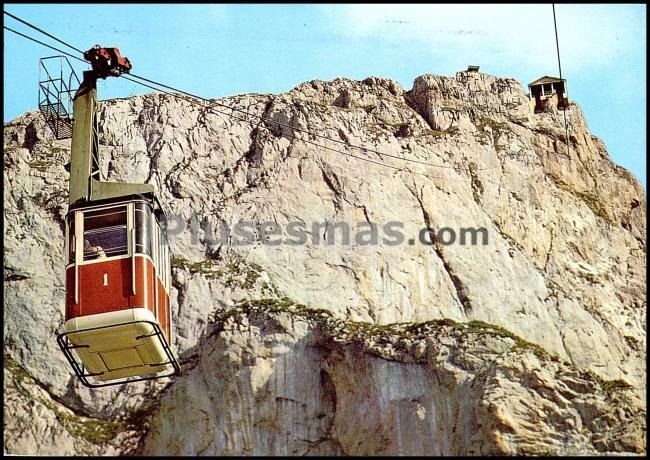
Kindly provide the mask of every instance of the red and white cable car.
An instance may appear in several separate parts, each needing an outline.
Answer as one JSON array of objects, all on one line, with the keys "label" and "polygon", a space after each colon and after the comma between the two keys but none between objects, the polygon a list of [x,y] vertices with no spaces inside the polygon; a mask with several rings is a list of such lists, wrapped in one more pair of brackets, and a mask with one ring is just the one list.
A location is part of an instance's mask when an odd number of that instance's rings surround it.
[{"label": "red and white cable car", "polygon": [[[171,323],[169,293],[171,281],[169,247],[165,232],[160,224],[163,213],[156,201],[144,196],[134,196],[128,199],[111,200],[71,207],[66,218],[66,250],[68,261],[66,268],[66,312],[65,333],[59,336],[59,344],[83,383],[89,386],[95,386],[87,380],[90,376],[101,382],[130,377],[141,377],[164,372],[175,374],[178,370],[178,365],[169,347],[171,336]],[[73,349],[78,355],[83,365],[78,364],[72,354]]]},{"label": "red and white cable car", "polygon": [[134,184],[100,181],[98,154],[96,80],[130,71],[130,63],[124,58],[118,60],[113,56],[120,56],[116,49],[95,47],[83,55],[92,63],[93,70],[84,72],[84,79],[74,98],[70,179],[70,205],[66,218],[66,290],[65,331],[57,337],[58,344],[84,386],[96,387],[159,378],[180,373],[180,367],[170,347],[172,330],[169,295],[171,282],[170,253],[164,225],[165,215],[150,184]]}]

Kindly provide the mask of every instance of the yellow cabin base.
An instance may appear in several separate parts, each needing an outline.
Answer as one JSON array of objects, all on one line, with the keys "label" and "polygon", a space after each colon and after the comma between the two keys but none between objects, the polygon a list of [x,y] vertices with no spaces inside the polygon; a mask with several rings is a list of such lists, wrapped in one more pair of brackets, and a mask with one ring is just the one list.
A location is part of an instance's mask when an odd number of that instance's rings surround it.
[{"label": "yellow cabin base", "polygon": [[[172,365],[166,364],[169,360],[162,345],[162,337],[155,336],[136,339],[136,337],[154,334],[153,326],[142,321],[156,322],[153,313],[143,307],[74,318],[65,322],[65,329],[72,344],[89,346],[75,349],[87,372],[94,374],[95,380],[102,381],[155,374],[169,369]],[[120,326],[113,325],[125,323],[140,321],[141,322]],[[100,328],[90,331],[74,332],[90,328]]]}]

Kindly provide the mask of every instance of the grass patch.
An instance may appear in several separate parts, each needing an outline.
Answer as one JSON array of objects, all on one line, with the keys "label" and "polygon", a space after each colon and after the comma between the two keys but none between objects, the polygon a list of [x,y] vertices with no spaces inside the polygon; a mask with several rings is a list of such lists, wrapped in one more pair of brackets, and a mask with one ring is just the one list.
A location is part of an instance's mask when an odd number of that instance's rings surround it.
[{"label": "grass patch", "polygon": [[424,132],[428,135],[436,137],[444,136],[446,133],[446,131],[444,130],[440,130],[428,129]]},{"label": "grass patch", "polygon": [[456,126],[450,126],[447,130],[430,129],[424,129],[422,133],[415,137],[427,137],[427,136],[439,138],[444,136],[458,134],[459,130]]},{"label": "grass patch", "polygon": [[589,192],[581,192],[574,189],[561,179],[553,175],[549,175],[550,178],[558,188],[571,194],[586,204],[594,214],[600,217],[607,222],[611,224],[615,224],[613,219],[609,214],[604,204],[599,200],[597,196]]},{"label": "grass patch", "polygon": [[[196,262],[190,262],[187,258],[180,256],[172,256],[171,263],[172,267],[186,271],[192,274],[200,274],[209,280],[220,280],[226,287],[233,288],[245,289],[249,290],[255,288],[262,275],[263,269],[259,264],[252,262],[248,262],[239,255],[231,255],[227,261],[222,261],[209,259]],[[264,281],[260,286],[263,292],[272,294],[279,295],[279,289],[271,282]]]},{"label": "grass patch", "polygon": [[231,309],[214,311],[210,316],[210,322],[221,323],[234,316],[243,313],[248,314],[258,312],[275,312],[273,313],[287,312],[307,319],[316,320],[330,320],[334,317],[329,311],[322,309],[312,309],[303,304],[298,303],[285,296],[281,298],[266,298],[246,300],[237,304]]},{"label": "grass patch", "polygon": [[40,386],[28,372],[13,359],[5,354],[4,359],[4,367],[11,372],[14,382],[4,381],[7,386],[14,389],[30,401],[36,401],[43,405],[54,413],[56,418],[61,424],[71,435],[85,440],[93,444],[100,445],[106,444],[113,439],[120,433],[124,432],[126,427],[123,421],[111,421],[80,416],[62,409],[53,401],[41,396],[33,394],[28,388],[30,386]]},{"label": "grass patch", "polygon": [[48,168],[50,164],[42,160],[35,159],[28,162],[29,167],[33,169],[37,170],[41,172],[45,172]]},{"label": "grass patch", "polygon": [[559,357],[552,355],[541,346],[528,341],[516,335],[503,327],[484,322],[482,321],[474,320],[464,324],[470,333],[488,334],[511,339],[516,343],[512,349],[513,350],[531,351],[534,354],[541,360],[545,360],[550,359],[559,363]]},{"label": "grass patch", "polygon": [[480,132],[484,132],[487,130],[484,128],[489,127],[493,131],[509,131],[508,123],[500,122],[490,117],[480,117],[475,124],[475,125]]},{"label": "grass patch", "polygon": [[613,224],[614,223],[603,203],[599,201],[597,197],[590,193],[586,192],[580,192],[573,190],[569,192],[579,199],[583,201],[595,214],[608,222]]},{"label": "grass patch", "polygon": [[508,338],[514,341],[514,346],[509,350],[519,352],[531,352],[543,361],[560,362],[560,358],[547,352],[544,348],[522,338],[502,327],[481,321],[472,321],[465,323],[460,323],[448,318],[437,319],[419,323],[396,323],[381,325],[375,323],[351,321],[337,318],[328,310],[309,308],[286,297],[278,299],[267,298],[247,300],[240,302],[230,309],[214,311],[210,316],[210,321],[222,326],[225,321],[239,314],[286,312],[316,323],[319,327],[324,327],[328,335],[343,343],[366,343],[369,352],[378,345],[390,345],[393,350],[411,353],[411,346],[416,342],[438,334],[445,328],[462,335],[471,334],[486,334],[494,336]]},{"label": "grass patch", "polygon": [[476,202],[480,204],[482,195],[484,192],[484,188],[482,182],[481,182],[477,172],[478,169],[476,163],[471,160],[468,165],[468,169],[470,174],[471,180],[471,185],[473,197]]},{"label": "grass patch", "polygon": [[595,373],[591,371],[587,371],[583,373],[583,376],[588,378],[596,382],[604,392],[611,392],[629,389],[633,388],[633,386],[621,379],[610,380],[606,380],[601,377]]},{"label": "grass patch", "polygon": [[[501,135],[508,131],[511,131],[507,123],[501,122],[489,117],[481,116],[475,123],[475,125],[480,134],[479,141],[482,145],[490,145],[490,136],[492,139],[492,144],[497,152],[505,150],[505,148],[496,144]],[[487,128],[489,128],[492,134],[491,136]]]}]

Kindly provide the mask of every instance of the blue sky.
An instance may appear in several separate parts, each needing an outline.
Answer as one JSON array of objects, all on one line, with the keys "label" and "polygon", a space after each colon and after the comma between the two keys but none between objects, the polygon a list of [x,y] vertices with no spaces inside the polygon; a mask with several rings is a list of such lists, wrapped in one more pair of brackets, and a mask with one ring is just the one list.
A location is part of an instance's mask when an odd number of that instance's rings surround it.
[{"label": "blue sky", "polygon": [[[471,64],[481,65],[481,71],[497,76],[517,78],[524,86],[542,75],[558,75],[551,5],[151,5],[112,4],[31,5],[5,4],[5,10],[33,23],[83,50],[97,44],[116,46],[133,62],[133,72],[206,97],[218,97],[241,93],[280,93],[310,79],[330,80],[340,76],[360,80],[371,75],[392,78],[409,90],[415,77],[427,73],[451,75]],[[592,133],[604,140],[613,161],[633,172],[646,188],[646,5],[556,5],[563,75],[568,81],[569,96],[583,108]],[[56,53],[4,31],[4,122],[37,106],[38,58]],[[121,78],[100,83],[100,98],[124,97],[149,91]],[[21,31],[28,29],[5,15],[4,24]],[[81,62],[73,65],[80,71]]]}]

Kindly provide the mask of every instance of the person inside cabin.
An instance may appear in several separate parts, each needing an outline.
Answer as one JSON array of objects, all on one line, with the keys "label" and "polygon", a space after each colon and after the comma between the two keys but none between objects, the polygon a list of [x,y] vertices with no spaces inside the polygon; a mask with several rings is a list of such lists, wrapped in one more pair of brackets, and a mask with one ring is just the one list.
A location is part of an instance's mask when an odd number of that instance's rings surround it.
[{"label": "person inside cabin", "polygon": [[106,255],[102,247],[98,245],[93,247],[90,242],[86,238],[84,241],[84,254],[88,256],[92,259],[99,259],[106,258]]}]

